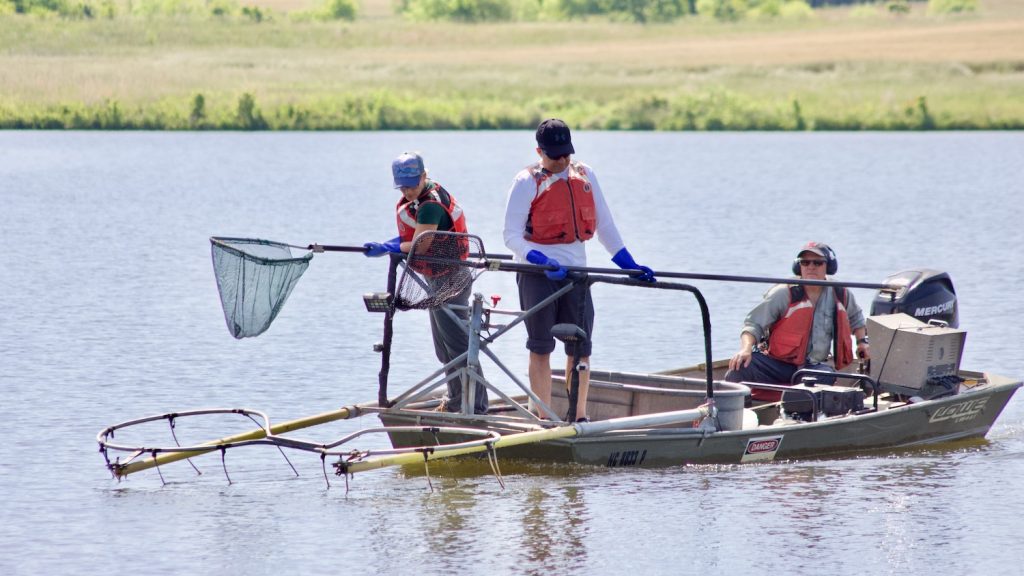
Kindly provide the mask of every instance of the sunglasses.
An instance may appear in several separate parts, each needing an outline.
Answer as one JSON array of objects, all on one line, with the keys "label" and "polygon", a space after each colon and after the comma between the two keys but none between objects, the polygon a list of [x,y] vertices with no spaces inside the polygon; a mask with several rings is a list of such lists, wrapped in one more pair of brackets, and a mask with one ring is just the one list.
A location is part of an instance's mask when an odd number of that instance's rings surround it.
[{"label": "sunglasses", "polygon": [[822,266],[826,264],[826,260],[814,260],[800,259],[799,262],[801,266],[808,267],[812,266],[817,267]]},{"label": "sunglasses", "polygon": [[570,156],[572,154],[565,154],[557,156],[551,155],[546,152],[545,151],[545,156],[552,160],[559,161],[560,161]]}]

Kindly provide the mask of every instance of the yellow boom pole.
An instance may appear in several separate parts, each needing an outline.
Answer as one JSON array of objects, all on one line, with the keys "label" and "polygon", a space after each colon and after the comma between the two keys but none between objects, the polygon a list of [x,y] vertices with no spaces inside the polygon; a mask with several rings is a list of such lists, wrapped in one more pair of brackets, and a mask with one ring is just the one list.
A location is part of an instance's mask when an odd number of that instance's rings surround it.
[{"label": "yellow boom pole", "polygon": [[[350,474],[392,466],[421,463],[428,461],[480,452],[488,450],[487,444],[456,449],[435,451],[427,450],[398,454],[373,456],[360,460],[346,463],[343,468],[345,472]],[[573,425],[554,428],[516,433],[502,436],[490,444],[496,449],[530,443],[573,437],[579,434],[578,426]]]}]

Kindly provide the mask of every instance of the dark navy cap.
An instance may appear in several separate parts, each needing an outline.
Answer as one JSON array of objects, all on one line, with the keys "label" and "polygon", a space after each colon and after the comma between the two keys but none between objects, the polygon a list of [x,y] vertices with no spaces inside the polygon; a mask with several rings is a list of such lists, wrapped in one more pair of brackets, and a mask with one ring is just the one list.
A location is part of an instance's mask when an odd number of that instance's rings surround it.
[{"label": "dark navy cap", "polygon": [[575,153],[571,140],[570,128],[562,120],[556,119],[549,119],[542,122],[538,127],[536,133],[536,138],[538,146],[549,158],[556,158]]}]

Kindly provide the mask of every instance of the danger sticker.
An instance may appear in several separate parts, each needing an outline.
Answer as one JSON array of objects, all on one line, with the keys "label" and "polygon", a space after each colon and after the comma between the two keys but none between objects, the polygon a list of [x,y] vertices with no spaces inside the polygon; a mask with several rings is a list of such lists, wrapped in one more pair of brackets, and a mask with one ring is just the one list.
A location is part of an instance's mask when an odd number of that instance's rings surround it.
[{"label": "danger sticker", "polygon": [[783,436],[779,435],[777,436],[752,438],[748,439],[741,462],[764,461],[768,461],[773,460],[781,444]]}]

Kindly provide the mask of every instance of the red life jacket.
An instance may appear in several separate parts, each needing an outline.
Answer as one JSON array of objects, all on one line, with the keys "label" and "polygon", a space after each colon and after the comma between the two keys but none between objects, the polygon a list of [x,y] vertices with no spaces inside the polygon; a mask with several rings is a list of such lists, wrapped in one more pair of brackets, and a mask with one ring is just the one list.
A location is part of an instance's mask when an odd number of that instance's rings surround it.
[{"label": "red life jacket", "polygon": [[[814,306],[807,296],[802,286],[790,286],[790,304],[783,317],[770,327],[767,355],[771,357],[801,367],[806,362],[806,353],[813,322]],[[851,340],[852,333],[846,308],[849,303],[847,289],[833,287],[836,305],[833,328],[833,338],[834,346],[833,357],[836,370],[840,370],[852,362],[853,356]],[[758,401],[775,402],[781,399],[781,392],[761,389],[752,389],[751,398]]]},{"label": "red life jacket", "polygon": [[524,238],[537,244],[569,244],[578,240],[585,241],[593,237],[595,232],[597,223],[596,211],[591,183],[582,164],[574,161],[570,163],[568,179],[558,178],[553,174],[542,169],[539,163],[532,166],[528,169],[536,182],[537,190],[535,198],[532,202],[525,230]]},{"label": "red life jacket", "polygon": [[[768,342],[768,356],[798,366],[803,366],[806,360],[806,353],[813,321],[814,305],[806,295],[806,291],[800,286],[789,287],[790,303],[784,315],[770,327]],[[846,289],[833,287],[836,310],[834,315],[833,336],[833,357],[835,368],[840,371],[853,361],[852,335],[847,308],[849,301]]]},{"label": "red life jacket", "polygon": [[[468,231],[463,210],[452,195],[436,182],[429,181],[423,193],[416,200],[409,202],[403,196],[396,205],[396,219],[399,236],[402,242],[412,242],[417,224],[417,210],[426,203],[436,203],[445,210],[452,222],[452,226],[447,229],[438,228],[439,231],[466,234]],[[413,259],[411,266],[416,271],[429,276],[437,276],[449,272],[454,268],[451,264],[417,261]],[[442,238],[435,237],[425,255],[452,258],[451,250],[447,250]],[[469,248],[468,238],[458,236],[456,249],[459,259],[465,260],[468,256]]]}]

